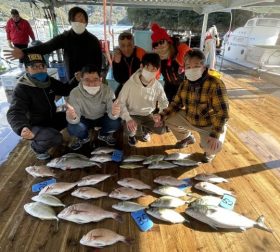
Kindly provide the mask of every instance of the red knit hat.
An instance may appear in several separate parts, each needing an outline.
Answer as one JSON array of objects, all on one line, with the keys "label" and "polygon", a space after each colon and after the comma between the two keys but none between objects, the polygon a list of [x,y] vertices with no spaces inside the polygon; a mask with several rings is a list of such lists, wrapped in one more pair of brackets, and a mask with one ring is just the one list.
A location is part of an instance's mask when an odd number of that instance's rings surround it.
[{"label": "red knit hat", "polygon": [[171,43],[173,42],[171,38],[167,33],[165,29],[161,28],[157,23],[153,23],[151,26],[151,28],[152,32],[153,32],[151,36],[152,42],[153,43],[154,43],[160,40],[165,40]]}]

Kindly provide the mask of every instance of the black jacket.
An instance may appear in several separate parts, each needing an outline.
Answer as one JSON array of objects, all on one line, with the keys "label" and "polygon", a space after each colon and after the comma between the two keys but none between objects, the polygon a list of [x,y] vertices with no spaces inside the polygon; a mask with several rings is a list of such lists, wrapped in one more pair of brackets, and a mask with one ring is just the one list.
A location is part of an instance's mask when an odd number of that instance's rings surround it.
[{"label": "black jacket", "polygon": [[56,113],[55,95],[68,96],[70,92],[78,83],[74,77],[70,84],[66,83],[65,84],[49,76],[47,87],[42,88],[35,85],[33,80],[26,75],[25,75],[19,79],[18,83],[13,93],[11,104],[9,109],[7,113],[7,119],[13,130],[16,134],[20,135],[23,128],[26,127],[30,129],[33,126],[52,126],[54,117]]},{"label": "black jacket", "polygon": [[23,50],[24,53],[39,53],[44,55],[52,52],[59,49],[64,49],[63,53],[64,61],[66,68],[68,79],[72,79],[74,77],[74,73],[81,70],[84,65],[91,64],[97,65],[101,70],[102,62],[102,53],[99,41],[96,36],[86,31],[79,35],[75,33],[71,28],[70,30],[63,33],[55,37],[47,42],[37,46],[29,48]]}]

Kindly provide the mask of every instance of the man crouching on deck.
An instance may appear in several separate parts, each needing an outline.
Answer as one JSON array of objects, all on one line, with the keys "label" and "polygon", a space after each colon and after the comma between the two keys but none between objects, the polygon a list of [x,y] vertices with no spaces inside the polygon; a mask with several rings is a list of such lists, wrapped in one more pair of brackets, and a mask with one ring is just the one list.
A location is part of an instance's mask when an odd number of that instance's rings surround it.
[{"label": "man crouching on deck", "polygon": [[200,145],[204,151],[203,162],[207,163],[212,161],[215,156],[221,149],[226,136],[227,123],[229,116],[229,111],[228,98],[225,86],[222,80],[218,78],[219,73],[215,71],[209,71],[205,66],[205,57],[202,51],[194,49],[185,56],[185,73],[186,79],[181,84],[176,95],[173,100],[169,105],[167,109],[165,109],[155,121],[157,123],[164,121],[171,130],[177,139],[176,148],[183,148],[190,144],[194,143],[195,139],[190,130],[198,131],[201,140]]},{"label": "man crouching on deck", "polygon": [[31,148],[34,152],[38,160],[45,160],[50,158],[48,151],[50,148],[62,144],[62,135],[59,131],[65,128],[67,124],[65,112],[56,112],[55,95],[68,96],[70,92],[78,83],[78,82],[74,77],[70,84],[61,82],[53,78],[48,76],[46,62],[41,54],[33,54],[31,53],[26,55],[23,60],[26,68],[26,74],[20,78],[13,93],[11,104],[7,114],[8,121],[14,132],[21,136],[23,138],[31,141]]}]

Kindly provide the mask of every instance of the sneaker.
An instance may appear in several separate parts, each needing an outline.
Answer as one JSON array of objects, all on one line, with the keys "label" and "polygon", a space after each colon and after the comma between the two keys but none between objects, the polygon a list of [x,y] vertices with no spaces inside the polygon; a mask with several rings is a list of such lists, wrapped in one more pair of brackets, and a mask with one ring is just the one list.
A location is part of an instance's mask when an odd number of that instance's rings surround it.
[{"label": "sneaker", "polygon": [[137,141],[135,136],[128,136],[128,142],[129,146],[133,147],[134,146],[136,145]]},{"label": "sneaker", "polygon": [[106,144],[110,146],[114,146],[116,144],[116,140],[113,136],[113,134],[106,135],[108,136],[98,134],[98,139],[101,141],[106,142]]},{"label": "sneaker", "polygon": [[32,146],[31,147],[32,152],[33,151],[35,155],[38,160],[46,160],[51,158],[48,152],[40,153],[39,153],[34,150]]},{"label": "sneaker", "polygon": [[204,163],[211,163],[212,161],[215,157],[215,155],[206,155],[206,151],[203,155],[202,160],[200,160]]},{"label": "sneaker", "polygon": [[88,137],[84,139],[77,139],[77,141],[72,144],[71,144],[70,148],[73,150],[77,150],[81,148],[82,146],[90,141],[90,138]]},{"label": "sneaker", "polygon": [[193,135],[191,133],[191,135],[184,139],[180,141],[179,141],[175,144],[175,148],[182,149],[180,148],[184,148],[191,144],[195,143],[195,139]]},{"label": "sneaker", "polygon": [[151,141],[151,137],[150,133],[145,133],[142,137],[142,141],[146,142],[150,142]]}]

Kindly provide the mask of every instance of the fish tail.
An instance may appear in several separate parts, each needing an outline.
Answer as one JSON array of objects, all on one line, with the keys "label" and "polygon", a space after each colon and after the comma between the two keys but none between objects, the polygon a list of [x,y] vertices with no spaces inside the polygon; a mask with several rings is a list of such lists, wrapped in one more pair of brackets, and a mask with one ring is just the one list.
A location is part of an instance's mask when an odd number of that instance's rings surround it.
[{"label": "fish tail", "polygon": [[129,237],[124,237],[123,242],[126,244],[131,245],[134,241],[134,239]]},{"label": "fish tail", "polygon": [[264,216],[262,215],[256,220],[256,224],[254,226],[258,228],[259,228],[271,233],[273,232],[272,229],[269,228],[265,225],[264,220]]}]

